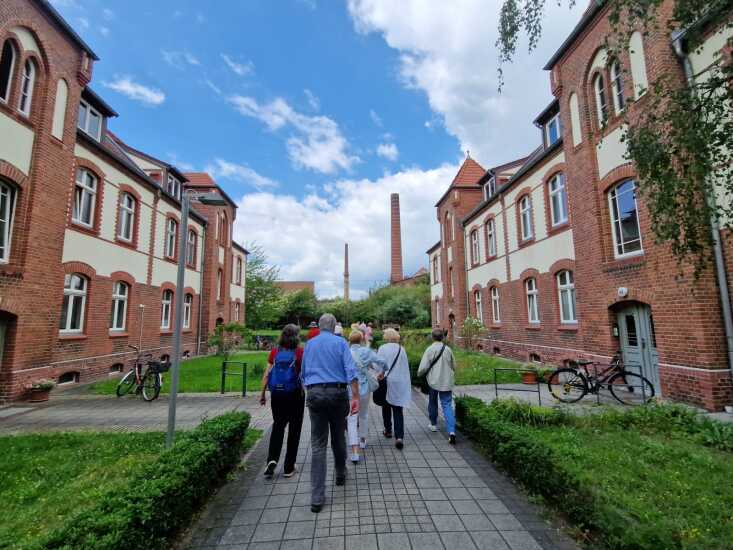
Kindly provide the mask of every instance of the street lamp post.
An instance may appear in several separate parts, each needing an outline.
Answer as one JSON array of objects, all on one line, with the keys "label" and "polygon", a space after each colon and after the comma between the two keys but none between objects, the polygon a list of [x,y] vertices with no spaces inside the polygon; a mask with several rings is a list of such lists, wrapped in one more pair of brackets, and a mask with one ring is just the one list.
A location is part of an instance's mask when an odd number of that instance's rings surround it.
[{"label": "street lamp post", "polygon": [[[168,415],[168,422],[166,440],[166,448],[170,448],[173,444],[175,432],[176,412],[181,350],[181,340],[183,325],[183,314],[185,275],[187,248],[188,220],[191,200],[197,200],[203,204],[215,206],[223,206],[228,203],[217,193],[191,194],[183,191],[181,202],[181,219],[178,237],[178,249],[177,276],[174,311],[175,322],[174,326],[171,375],[171,385]],[[199,301],[199,308],[201,300],[200,296]]]}]

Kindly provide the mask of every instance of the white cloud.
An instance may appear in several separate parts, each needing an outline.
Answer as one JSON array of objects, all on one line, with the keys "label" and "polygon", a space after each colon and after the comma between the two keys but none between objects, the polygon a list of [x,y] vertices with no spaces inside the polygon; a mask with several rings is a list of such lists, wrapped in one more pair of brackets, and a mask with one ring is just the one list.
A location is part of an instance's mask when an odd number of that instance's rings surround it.
[{"label": "white cloud", "polygon": [[[495,46],[500,3],[481,0],[456,0],[449,2],[426,2],[422,0],[348,0],[348,9],[358,32],[381,34],[386,43],[400,53],[400,76],[405,86],[425,92],[432,110],[440,116],[447,131],[458,139],[463,150],[470,149],[478,160],[488,165],[498,163],[527,153],[538,145],[540,136],[531,121],[551,100],[548,74],[541,68],[576,23],[587,2],[578,2],[572,11],[547,1],[545,20],[545,35],[534,52],[528,56],[525,44],[520,43],[515,63],[505,67],[506,84],[502,95],[497,92],[497,52]],[[429,121],[425,127],[432,127],[435,121]]]},{"label": "white cloud", "polygon": [[103,18],[108,21],[114,20],[115,16],[115,12],[112,10],[108,8],[104,8],[102,12]]},{"label": "white cloud", "polygon": [[312,10],[316,10],[317,6],[316,0],[298,0],[299,3],[303,5]]},{"label": "white cloud", "polygon": [[245,63],[240,63],[231,58],[228,54],[222,53],[221,56],[227,66],[236,74],[240,76],[246,76],[250,74],[254,71],[254,65],[250,60]]},{"label": "white cloud", "polygon": [[110,30],[109,28],[105,26],[101,26],[99,30],[100,34],[105,37],[108,37],[110,34]]},{"label": "white cloud", "polygon": [[[251,186],[260,191],[269,189],[273,189],[279,186],[277,182],[258,173],[247,165],[239,164],[217,158],[210,164],[205,167],[205,171],[216,179],[220,178],[227,179]],[[248,211],[245,215],[249,215]]]},{"label": "white cloud", "polygon": [[290,160],[296,168],[304,168],[331,175],[341,169],[348,170],[356,163],[360,161],[359,157],[348,154],[349,144],[335,121],[323,115],[310,116],[298,113],[283,98],[277,98],[266,104],[259,104],[254,98],[245,96],[233,96],[227,99],[240,114],[260,120],[273,132],[285,127],[292,131],[286,143]]},{"label": "white cloud", "polygon": [[104,86],[120,93],[135,101],[138,101],[149,106],[157,106],[161,104],[165,101],[165,93],[158,89],[153,88],[137,83],[130,76],[117,76],[112,82],[103,82]]},{"label": "white cloud", "polygon": [[222,95],[222,91],[219,86],[218,86],[213,82],[210,79],[206,78],[205,80],[204,78],[204,83],[213,91],[218,95]]},{"label": "white cloud", "polygon": [[310,107],[315,111],[320,111],[320,102],[319,98],[308,89],[304,89],[304,94],[305,94]]},{"label": "white cloud", "polygon": [[397,146],[393,143],[383,143],[378,145],[377,150],[377,155],[387,159],[393,161],[397,160],[399,153]]},{"label": "white cloud", "polygon": [[84,17],[78,17],[77,20],[81,28],[84,30],[88,29],[90,27],[90,23],[88,19]]},{"label": "white cloud", "polygon": [[184,51],[175,51],[161,50],[161,54],[165,62],[172,67],[179,69],[183,69],[186,65],[199,66],[200,62],[198,58],[190,52]]},{"label": "white cloud", "polygon": [[352,297],[364,296],[370,287],[389,278],[389,223],[390,193],[400,193],[405,274],[412,274],[427,263],[425,251],[439,239],[434,205],[455,175],[458,166],[444,165],[432,170],[411,169],[384,176],[376,180],[340,180],[332,183],[330,193],[310,193],[300,200],[294,196],[268,193],[246,194],[239,202],[239,211],[247,213],[237,217],[234,228],[235,238],[240,242],[256,242],[264,246],[271,261],[280,266],[282,278],[293,280],[315,280],[319,297],[341,296],[343,276],[343,247],[346,240],[349,244]]},{"label": "white cloud", "polygon": [[199,12],[200,13],[196,13],[195,17],[197,22],[200,24],[202,24],[207,21],[206,20],[205,16],[201,13]]},{"label": "white cloud", "polygon": [[381,128],[383,126],[383,122],[380,116],[372,109],[370,109],[369,114],[372,121],[376,126]]}]

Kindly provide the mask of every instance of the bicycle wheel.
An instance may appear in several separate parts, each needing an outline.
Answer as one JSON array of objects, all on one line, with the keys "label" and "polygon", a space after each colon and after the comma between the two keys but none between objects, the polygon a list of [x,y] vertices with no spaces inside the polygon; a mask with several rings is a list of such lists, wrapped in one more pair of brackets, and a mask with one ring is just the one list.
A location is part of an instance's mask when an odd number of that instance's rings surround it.
[{"label": "bicycle wheel", "polygon": [[573,403],[578,401],[584,397],[588,391],[588,383],[584,375],[574,369],[566,368],[561,368],[552,373],[548,381],[548,387],[551,394],[560,401],[566,403]]},{"label": "bicycle wheel", "polygon": [[643,376],[633,373],[627,371],[623,371],[616,374],[609,379],[608,383],[608,387],[613,397],[621,403],[627,405],[639,405],[647,403],[654,397],[655,393],[654,388],[651,382]]},{"label": "bicycle wheel", "polygon": [[116,393],[117,397],[121,397],[129,393],[131,389],[135,386],[135,369],[133,368],[121,379],[116,388]]},{"label": "bicycle wheel", "polygon": [[148,371],[142,381],[142,394],[145,401],[154,401],[159,395],[161,387],[160,382],[159,374]]}]

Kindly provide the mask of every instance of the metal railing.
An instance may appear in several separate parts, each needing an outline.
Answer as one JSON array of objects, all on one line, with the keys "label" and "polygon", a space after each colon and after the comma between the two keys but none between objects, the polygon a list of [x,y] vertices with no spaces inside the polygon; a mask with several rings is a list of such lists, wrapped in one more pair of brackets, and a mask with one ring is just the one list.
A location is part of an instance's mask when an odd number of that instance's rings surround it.
[{"label": "metal railing", "polygon": [[[241,376],[242,380],[242,397],[246,397],[247,387],[247,363],[239,361],[223,361],[221,368],[221,388],[220,393],[224,394],[226,390],[226,380],[227,376]],[[241,372],[231,371],[226,368],[230,365],[240,365],[242,368]]]},{"label": "metal railing", "polygon": [[[538,404],[542,406],[541,399],[541,383],[539,377],[536,376],[536,380],[535,384],[522,384],[533,387],[532,389],[526,388],[504,387],[500,389],[507,391],[537,393]],[[525,368],[527,369],[517,368],[495,368],[493,373],[494,379],[495,398],[499,399],[499,389],[497,373],[500,371],[504,372],[523,373],[532,373],[537,375],[536,370]],[[510,384],[508,381],[504,384]]]}]

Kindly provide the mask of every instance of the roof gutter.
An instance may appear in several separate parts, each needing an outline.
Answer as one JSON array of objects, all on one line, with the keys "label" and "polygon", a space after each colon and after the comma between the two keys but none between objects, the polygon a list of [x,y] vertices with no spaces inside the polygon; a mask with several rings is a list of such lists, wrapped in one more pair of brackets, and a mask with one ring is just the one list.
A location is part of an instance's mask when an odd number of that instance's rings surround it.
[{"label": "roof gutter", "polygon": [[[733,314],[728,284],[728,280],[721,241],[720,226],[714,211],[715,199],[709,191],[705,197],[707,202],[712,209],[709,221],[710,225],[713,248],[713,255],[717,280],[727,348],[728,366],[733,379]],[[687,30],[682,29],[672,32],[672,46],[675,54],[682,65],[687,82],[690,87],[694,86],[695,78],[691,62],[685,48],[684,39]]]}]

